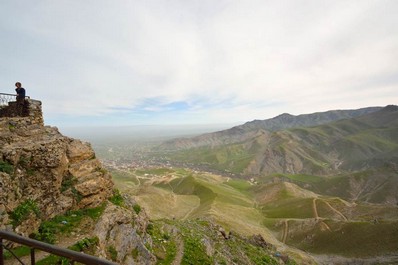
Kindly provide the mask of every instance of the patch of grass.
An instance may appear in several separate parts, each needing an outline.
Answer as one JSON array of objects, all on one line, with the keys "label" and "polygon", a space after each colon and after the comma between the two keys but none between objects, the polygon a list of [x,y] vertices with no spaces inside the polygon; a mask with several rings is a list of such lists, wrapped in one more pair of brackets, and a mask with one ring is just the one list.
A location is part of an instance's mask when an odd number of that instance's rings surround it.
[{"label": "patch of grass", "polygon": [[[313,237],[311,241],[301,240],[296,237],[298,243],[297,246],[313,253],[330,253],[342,255],[350,257],[360,256],[365,257],[379,256],[390,253],[394,253],[398,244],[398,222],[381,222],[376,224],[369,222],[354,222],[338,223],[330,221],[325,221],[334,233],[320,232],[313,233]],[[305,237],[304,233],[301,237]]]},{"label": "patch of grass", "polygon": [[139,204],[135,204],[133,207],[134,210],[136,214],[139,214],[141,211],[141,206]]},{"label": "patch of grass", "polygon": [[245,180],[235,179],[231,179],[227,182],[223,182],[227,185],[230,186],[239,191],[243,193],[247,194],[252,185],[247,181]]},{"label": "patch of grass", "polygon": [[19,225],[23,222],[23,221],[27,219],[30,214],[33,213],[38,217],[40,216],[40,212],[36,202],[30,199],[28,199],[15,208],[11,213],[10,216],[12,220],[11,222],[14,228],[15,227]]},{"label": "patch of grass", "polygon": [[26,174],[29,176],[33,176],[34,175],[36,171],[34,169],[30,168],[29,167],[26,171]]},{"label": "patch of grass", "polygon": [[35,239],[45,242],[54,243],[56,239],[56,234],[60,233],[63,234],[68,234],[72,232],[78,225],[84,217],[89,217],[94,220],[97,220],[105,209],[105,203],[103,205],[95,208],[85,209],[80,210],[76,211],[72,211],[68,212],[64,215],[57,216],[49,220],[42,222],[39,228],[37,233],[34,235]]},{"label": "patch of grass", "polygon": [[109,246],[107,249],[107,251],[112,261],[116,261],[117,259],[118,252],[117,251],[114,246]]},{"label": "patch of grass", "polygon": [[170,159],[173,160],[189,162],[189,163],[205,165],[211,168],[224,171],[225,169],[234,173],[242,173],[245,168],[247,167],[254,156],[254,154],[250,153],[250,150],[246,150],[243,144],[232,144],[223,146],[219,146],[214,148],[206,147],[194,148],[186,150],[182,150],[175,153],[171,154]]},{"label": "patch of grass", "polygon": [[71,265],[72,263],[73,262],[63,257],[61,257],[53,255],[49,255],[49,256],[41,260],[36,262],[36,265]]},{"label": "patch of grass", "polygon": [[55,235],[57,231],[56,227],[51,223],[49,222],[42,222],[40,226],[37,233],[35,234],[34,235],[35,239],[40,241],[45,242],[52,244],[54,244],[56,240],[56,235]]},{"label": "patch of grass", "polygon": [[0,172],[2,172],[6,173],[10,175],[14,172],[14,168],[13,165],[5,161],[0,161]]},{"label": "patch of grass", "polygon": [[108,200],[110,201],[114,204],[118,206],[123,206],[124,204],[124,200],[118,189],[114,189],[114,191],[113,196]]},{"label": "patch of grass", "polygon": [[262,210],[264,214],[267,218],[298,218],[302,219],[309,218],[314,218],[314,214],[312,206],[313,200],[312,198],[298,199],[290,199],[279,202],[270,203],[265,205]]},{"label": "patch of grass", "polygon": [[121,188],[125,188],[127,183],[129,184],[138,185],[139,183],[138,179],[137,181],[137,176],[131,171],[114,170],[110,170],[112,177],[117,187]]},{"label": "patch of grass", "polygon": [[77,183],[77,179],[73,176],[72,175],[68,175],[62,179],[61,188],[61,192],[64,192],[72,188]]},{"label": "patch of grass", "polygon": [[94,252],[94,247],[98,245],[99,241],[98,237],[95,237],[91,238],[85,238],[77,242],[73,245],[69,247],[68,248],[74,251],[87,253],[87,250],[91,250],[91,252]]},{"label": "patch of grass", "polygon": [[[25,256],[30,255],[30,247],[24,246],[20,246],[10,250],[18,257],[22,257]],[[4,259],[9,259],[14,257],[8,250],[4,250],[4,254],[3,255]]]},{"label": "patch of grass", "polygon": [[264,253],[264,251],[258,247],[248,244],[244,246],[245,253],[254,264],[263,265],[278,265],[279,263],[273,258],[268,254]]},{"label": "patch of grass", "polygon": [[194,265],[198,264],[199,265],[211,265],[212,261],[210,257],[206,254],[205,249],[199,237],[195,237],[191,235],[184,237],[184,254],[182,259],[181,264],[186,265],[184,264]]},{"label": "patch of grass", "polygon": [[[78,252],[82,252],[92,254],[94,251],[95,246],[97,246],[99,241],[97,237],[93,237],[95,238],[85,238],[77,242],[73,245],[67,248],[69,249]],[[72,261],[71,261],[66,258],[54,255],[49,255],[49,256],[35,263],[38,265],[52,265],[56,264],[63,265],[67,265],[72,264]]]},{"label": "patch of grass", "polygon": [[30,165],[32,158],[33,157],[29,157],[29,158],[23,155],[22,154],[19,160],[18,164],[26,168],[28,168]]},{"label": "patch of grass", "polygon": [[155,264],[162,265],[167,265],[172,264],[175,258],[177,250],[177,247],[175,242],[171,236],[163,231],[161,223],[157,222],[153,222],[155,223],[150,223],[150,227],[148,224],[147,230],[148,234],[150,234],[153,241],[152,250],[153,254],[157,257],[157,263]]},{"label": "patch of grass", "polygon": [[71,190],[74,196],[74,197],[78,203],[83,199],[83,195],[74,187],[72,187]]}]

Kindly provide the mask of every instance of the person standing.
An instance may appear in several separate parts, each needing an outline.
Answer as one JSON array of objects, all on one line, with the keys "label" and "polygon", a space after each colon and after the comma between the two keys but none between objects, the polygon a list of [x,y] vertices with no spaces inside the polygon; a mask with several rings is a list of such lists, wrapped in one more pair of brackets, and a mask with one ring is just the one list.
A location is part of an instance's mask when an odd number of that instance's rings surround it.
[{"label": "person standing", "polygon": [[16,82],[15,84],[16,88],[15,90],[17,94],[17,102],[23,101],[25,98],[26,91],[25,90],[22,86],[20,82]]},{"label": "person standing", "polygon": [[16,100],[17,102],[17,115],[22,116],[23,116],[25,107],[25,96],[26,92],[24,88],[23,88],[21,83],[20,82],[16,82],[15,84],[16,88],[15,90],[17,94]]}]

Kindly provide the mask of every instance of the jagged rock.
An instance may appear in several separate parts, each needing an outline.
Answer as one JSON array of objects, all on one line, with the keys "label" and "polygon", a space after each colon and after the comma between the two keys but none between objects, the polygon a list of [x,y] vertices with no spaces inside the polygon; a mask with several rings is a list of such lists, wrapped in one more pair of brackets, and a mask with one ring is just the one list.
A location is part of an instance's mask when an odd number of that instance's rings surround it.
[{"label": "jagged rock", "polygon": [[[100,206],[106,202],[113,194],[113,183],[110,175],[102,166],[89,143],[63,136],[56,127],[44,126],[41,111],[41,103],[36,101],[29,101],[29,111],[25,117],[20,117],[12,113],[13,107],[8,108],[0,113],[0,229],[13,230],[21,235],[28,236],[32,233],[37,231],[42,221],[64,214],[68,211]],[[137,203],[132,197],[124,196],[124,208],[108,203],[93,232],[94,221],[75,229],[80,233],[81,229],[86,233],[96,235],[99,239],[98,255],[110,259],[115,259],[120,264],[156,264],[156,257],[146,248],[152,246],[152,239],[146,232],[149,220],[144,210],[133,208]],[[21,220],[11,220],[18,207],[27,205],[32,208]],[[8,115],[13,117],[3,117]]]},{"label": "jagged rock", "polygon": [[85,143],[79,140],[73,139],[70,140],[67,150],[67,154],[69,159],[71,163],[73,163],[86,160],[93,158],[95,158],[95,154],[89,143]]},{"label": "jagged rock", "polygon": [[262,235],[258,234],[256,235],[252,235],[248,240],[248,242],[254,245],[265,249],[269,247],[269,243],[266,242]]},{"label": "jagged rock", "polygon": [[[117,254],[116,261],[120,264],[155,264],[156,260],[155,256],[146,248],[145,243],[152,245],[151,238],[145,233],[146,225],[139,222],[143,219],[148,220],[144,211],[141,211],[138,216],[132,209],[126,209],[109,203],[95,228],[94,233],[99,239],[99,249],[97,255],[106,258],[110,259],[109,248],[114,249]],[[137,253],[136,257],[131,256],[133,251]],[[138,218],[141,214],[142,218]]]},{"label": "jagged rock", "polygon": [[[63,136],[56,127],[44,126],[42,122],[41,111],[41,104],[35,103],[30,105],[34,109],[29,117],[0,117],[0,162],[13,170],[6,172],[0,172],[0,189],[1,193],[0,200],[1,209],[5,209],[0,216],[0,227],[4,229],[10,222],[9,214],[25,201],[32,200],[36,203],[41,213],[41,219],[47,219],[64,213],[69,210],[75,210],[88,207],[97,207],[112,195],[113,184],[110,174],[104,169],[99,161],[95,158],[95,154],[89,143]],[[14,229],[22,234],[28,235],[37,229],[37,218],[27,218],[28,224],[23,222]]]}]

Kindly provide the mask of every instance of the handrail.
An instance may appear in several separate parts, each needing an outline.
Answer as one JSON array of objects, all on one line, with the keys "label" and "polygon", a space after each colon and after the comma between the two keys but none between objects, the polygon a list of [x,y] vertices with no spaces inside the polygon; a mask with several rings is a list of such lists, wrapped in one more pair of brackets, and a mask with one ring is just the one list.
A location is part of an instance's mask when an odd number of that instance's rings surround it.
[{"label": "handrail", "polygon": [[[3,252],[3,248],[2,239],[4,239],[27,246],[31,247],[31,249],[38,249],[48,253],[67,258],[74,262],[78,262],[89,265],[116,265],[116,263],[83,253],[78,252],[68,249],[62,248],[46,243],[42,242],[32,239],[24,237],[8,231],[0,230],[0,265],[4,265]],[[31,261],[34,261],[34,253],[32,250],[31,252],[33,256]]]},{"label": "handrail", "polygon": [[[12,101],[16,101],[16,99],[17,95],[15,94],[0,93],[0,106],[3,105],[7,105],[8,103],[8,102]],[[24,97],[30,99],[29,95]]]}]

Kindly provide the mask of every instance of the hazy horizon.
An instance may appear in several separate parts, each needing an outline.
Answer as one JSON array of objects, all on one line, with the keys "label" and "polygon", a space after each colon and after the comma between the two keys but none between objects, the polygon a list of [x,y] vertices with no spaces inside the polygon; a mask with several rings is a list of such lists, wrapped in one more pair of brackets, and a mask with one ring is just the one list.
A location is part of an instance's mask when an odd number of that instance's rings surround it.
[{"label": "hazy horizon", "polygon": [[239,124],[193,124],[187,125],[181,124],[179,125],[147,125],[113,126],[91,126],[87,127],[81,126],[67,126],[57,127],[61,133],[67,136],[95,143],[101,143],[102,141],[111,142],[138,141],[161,141],[179,137],[191,137],[196,135],[228,129]]}]

